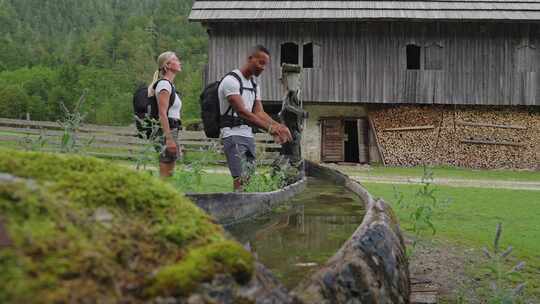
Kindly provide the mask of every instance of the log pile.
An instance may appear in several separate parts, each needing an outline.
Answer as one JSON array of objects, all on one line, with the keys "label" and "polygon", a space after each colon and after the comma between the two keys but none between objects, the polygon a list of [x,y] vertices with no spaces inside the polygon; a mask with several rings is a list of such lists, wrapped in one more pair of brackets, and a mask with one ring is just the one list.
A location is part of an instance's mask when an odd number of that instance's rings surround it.
[{"label": "log pile", "polygon": [[[385,158],[386,165],[397,166],[413,166],[431,163],[434,152],[435,144],[440,115],[438,109],[426,107],[402,106],[396,106],[370,111],[370,116],[373,120],[379,142]],[[415,127],[419,126],[435,126],[435,128],[400,130],[392,131],[390,130],[396,128]]]},{"label": "log pile", "polygon": [[380,107],[370,110],[370,116],[376,129],[376,133],[387,164],[396,166],[435,165],[452,165],[475,168],[519,168],[540,169],[540,111],[536,109],[512,107],[478,107],[425,105],[419,106],[400,105]]}]

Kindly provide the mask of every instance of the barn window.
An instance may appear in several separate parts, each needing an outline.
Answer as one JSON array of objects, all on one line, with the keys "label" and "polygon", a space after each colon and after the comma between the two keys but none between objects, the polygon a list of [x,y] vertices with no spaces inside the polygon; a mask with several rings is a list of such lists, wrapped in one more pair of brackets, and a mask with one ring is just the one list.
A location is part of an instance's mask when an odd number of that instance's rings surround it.
[{"label": "barn window", "polygon": [[407,67],[407,69],[412,70],[418,70],[420,69],[420,65],[421,59],[420,61],[421,51],[421,47],[413,44],[410,44],[406,46]]},{"label": "barn window", "polygon": [[302,66],[305,68],[319,68],[321,67],[320,60],[321,47],[319,44],[312,42],[307,42],[309,43],[304,43],[304,45],[302,55]]},{"label": "barn window", "polygon": [[313,43],[307,43],[303,45],[303,67],[306,68],[312,68],[314,67],[313,60]]},{"label": "barn window", "polygon": [[517,47],[516,47],[514,55],[515,56],[514,61],[518,72],[535,72],[540,70],[540,52],[535,46],[531,45],[522,45]]},{"label": "barn window", "polygon": [[424,48],[424,69],[427,70],[441,70],[442,68],[442,62],[443,46],[439,44],[435,43],[430,45],[429,45]]},{"label": "barn window", "polygon": [[292,64],[298,64],[299,62],[299,48],[297,44],[292,42],[288,42],[281,45],[281,49],[280,64],[281,65],[285,63]]},{"label": "barn window", "polygon": [[303,68],[319,68],[320,66],[320,45],[316,43],[312,42],[307,42],[309,43],[304,43],[303,48],[302,60],[303,64]]}]

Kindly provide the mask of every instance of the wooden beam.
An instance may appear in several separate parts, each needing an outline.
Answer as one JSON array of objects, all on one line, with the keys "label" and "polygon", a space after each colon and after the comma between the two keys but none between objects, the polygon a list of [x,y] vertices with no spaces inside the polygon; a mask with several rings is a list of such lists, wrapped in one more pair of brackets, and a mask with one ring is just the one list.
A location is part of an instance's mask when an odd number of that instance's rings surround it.
[{"label": "wooden beam", "polygon": [[368,131],[372,132],[375,139],[376,146],[379,153],[379,156],[383,164],[383,166],[386,166],[386,162],[384,156],[384,152],[381,148],[381,147],[377,134],[374,122],[370,116],[368,116],[369,128],[371,129]]},{"label": "wooden beam", "polygon": [[405,127],[389,128],[381,130],[384,132],[405,131],[411,131],[426,130],[433,129],[436,127],[433,125],[425,125],[423,126],[413,126]]},{"label": "wooden beam", "polygon": [[412,292],[410,295],[410,301],[408,301],[412,304],[435,304],[438,302],[437,297],[438,294],[435,292]]},{"label": "wooden beam", "polygon": [[506,129],[513,129],[526,130],[527,128],[528,127],[516,125],[505,125],[495,124],[481,123],[471,122],[461,121],[457,121],[455,124],[464,126],[481,127],[501,128]]},{"label": "wooden beam", "polygon": [[410,277],[410,304],[436,304],[438,301],[438,297],[439,291],[437,285],[433,283],[431,279],[418,277]]},{"label": "wooden beam", "polygon": [[470,144],[489,145],[498,145],[517,146],[523,146],[525,145],[521,143],[517,143],[506,141],[497,141],[479,140],[461,140],[461,143]]}]

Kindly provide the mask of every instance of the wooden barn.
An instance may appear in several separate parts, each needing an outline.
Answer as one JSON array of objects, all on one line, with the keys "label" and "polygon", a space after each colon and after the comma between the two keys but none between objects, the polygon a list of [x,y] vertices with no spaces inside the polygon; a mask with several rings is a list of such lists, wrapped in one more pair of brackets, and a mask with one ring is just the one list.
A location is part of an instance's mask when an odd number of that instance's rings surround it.
[{"label": "wooden barn", "polygon": [[495,167],[540,168],[540,0],[459,0],[325,1],[242,1],[196,0],[192,8],[190,20],[203,23],[209,35],[209,58],[204,81],[213,81],[242,64],[250,47],[261,43],[271,51],[271,64],[259,80],[266,110],[277,111],[283,95],[279,80],[281,63],[301,64],[304,69],[302,97],[309,115],[304,133],[303,146],[305,157],[314,161],[367,163],[380,162],[391,165],[445,164],[473,167]]}]

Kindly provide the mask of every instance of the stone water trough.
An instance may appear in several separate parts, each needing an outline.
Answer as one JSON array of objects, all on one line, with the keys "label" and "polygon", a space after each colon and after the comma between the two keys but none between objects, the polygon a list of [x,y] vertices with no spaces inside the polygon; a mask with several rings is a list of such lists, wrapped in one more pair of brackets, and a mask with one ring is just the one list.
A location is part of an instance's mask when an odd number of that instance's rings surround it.
[{"label": "stone water trough", "polygon": [[[206,298],[210,297],[217,303],[227,303],[231,299],[243,298],[249,302],[262,303],[381,303],[389,304],[409,303],[410,289],[408,266],[403,237],[397,220],[390,206],[381,199],[375,199],[362,185],[336,170],[308,162],[305,167],[308,176],[326,179],[343,186],[360,197],[365,205],[366,213],[362,222],[351,236],[336,253],[317,271],[298,285],[294,290],[286,290],[267,268],[258,263],[255,275],[246,286],[228,291],[219,278],[205,285],[199,292]],[[247,193],[187,194],[190,198],[224,225],[229,225],[267,211],[273,207],[301,192],[305,188],[306,178],[281,190],[267,193]]]},{"label": "stone water trough", "polygon": [[293,197],[304,190],[308,179],[304,178],[282,189],[270,192],[248,193],[237,193],[231,192],[203,194],[197,193],[186,193],[186,195],[202,209],[213,216],[221,225],[226,226],[231,225],[238,222],[269,211],[274,207],[287,200]]}]

